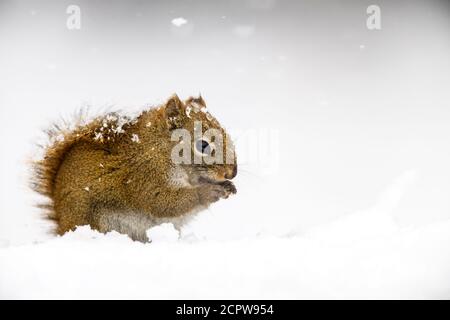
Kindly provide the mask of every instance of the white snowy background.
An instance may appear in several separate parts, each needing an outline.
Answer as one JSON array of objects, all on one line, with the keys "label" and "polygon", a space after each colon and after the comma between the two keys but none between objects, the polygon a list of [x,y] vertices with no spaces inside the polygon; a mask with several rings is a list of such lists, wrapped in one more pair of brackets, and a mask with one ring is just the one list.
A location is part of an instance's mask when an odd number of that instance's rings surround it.
[{"label": "white snowy background", "polygon": [[[255,1],[24,1],[0,0],[0,153],[0,298],[308,298],[450,298],[450,7],[448,1]],[[29,160],[40,156],[35,144],[43,139],[42,131],[52,121],[69,116],[81,106],[90,105],[95,112],[109,107],[134,112],[147,105],[163,102],[174,91],[184,98],[201,92],[213,113],[236,137],[240,169],[236,182],[238,194],[205,210],[179,234],[168,224],[149,230],[152,244],[140,244],[116,233],[103,235],[84,227],[58,238],[49,234],[52,224],[42,219],[34,204],[41,200],[28,189]],[[373,3],[381,7],[381,30],[366,29],[366,8]],[[67,6],[78,5],[81,10],[81,30],[67,30]]]}]

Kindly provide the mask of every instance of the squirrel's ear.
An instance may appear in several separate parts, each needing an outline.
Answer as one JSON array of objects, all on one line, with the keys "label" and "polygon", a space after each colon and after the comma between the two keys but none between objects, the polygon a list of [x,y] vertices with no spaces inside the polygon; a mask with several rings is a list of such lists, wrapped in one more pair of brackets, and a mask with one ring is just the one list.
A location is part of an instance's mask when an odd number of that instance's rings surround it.
[{"label": "squirrel's ear", "polygon": [[177,117],[182,111],[182,106],[183,104],[179,98],[176,94],[175,94],[171,96],[166,103],[165,108],[165,112],[167,117]]},{"label": "squirrel's ear", "polygon": [[169,127],[169,129],[173,129],[180,126],[181,119],[180,115],[182,114],[183,103],[182,102],[176,94],[173,94],[168,100],[165,105],[165,111],[166,119],[168,123]]},{"label": "squirrel's ear", "polygon": [[197,99],[200,104],[205,107],[206,107],[206,104],[202,96],[201,95],[200,93]]}]

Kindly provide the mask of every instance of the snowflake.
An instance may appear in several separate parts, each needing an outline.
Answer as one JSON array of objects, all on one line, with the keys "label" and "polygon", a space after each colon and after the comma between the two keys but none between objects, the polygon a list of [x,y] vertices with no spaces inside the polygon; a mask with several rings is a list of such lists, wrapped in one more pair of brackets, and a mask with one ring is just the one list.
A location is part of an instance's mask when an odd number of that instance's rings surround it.
[{"label": "snowflake", "polygon": [[191,118],[190,114],[192,110],[192,107],[191,106],[187,106],[186,109],[186,116],[189,118]]},{"label": "snowflake", "polygon": [[132,134],[132,136],[131,140],[136,143],[140,143],[140,140],[138,135],[136,134]]},{"label": "snowflake", "polygon": [[95,135],[94,139],[97,140],[101,140],[102,142],[103,138],[103,134],[100,132],[96,132]]},{"label": "snowflake", "polygon": [[183,25],[187,23],[187,20],[182,17],[180,17],[172,19],[171,23],[177,27],[181,27]]}]

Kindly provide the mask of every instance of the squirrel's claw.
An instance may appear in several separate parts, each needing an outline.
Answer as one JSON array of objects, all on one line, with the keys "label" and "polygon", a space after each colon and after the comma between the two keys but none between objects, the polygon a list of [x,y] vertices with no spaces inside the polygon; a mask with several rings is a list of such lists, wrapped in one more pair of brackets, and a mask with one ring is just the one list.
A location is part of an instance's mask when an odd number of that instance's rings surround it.
[{"label": "squirrel's claw", "polygon": [[227,193],[226,198],[231,194],[236,194],[237,192],[237,190],[235,186],[231,181],[227,180],[219,184],[225,189],[226,193]]}]

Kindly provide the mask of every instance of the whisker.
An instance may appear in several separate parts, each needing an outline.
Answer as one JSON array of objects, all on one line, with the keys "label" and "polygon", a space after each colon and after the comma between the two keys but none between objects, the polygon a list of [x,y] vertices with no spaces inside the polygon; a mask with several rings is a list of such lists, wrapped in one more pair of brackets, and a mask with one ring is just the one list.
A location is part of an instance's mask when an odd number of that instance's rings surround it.
[{"label": "whisker", "polygon": [[264,180],[264,178],[260,175],[256,173],[243,169],[239,169],[238,172],[238,176],[240,175],[245,178],[249,178],[256,179],[260,181]]}]

